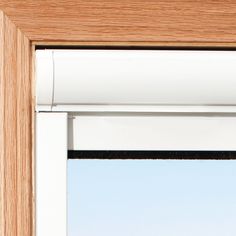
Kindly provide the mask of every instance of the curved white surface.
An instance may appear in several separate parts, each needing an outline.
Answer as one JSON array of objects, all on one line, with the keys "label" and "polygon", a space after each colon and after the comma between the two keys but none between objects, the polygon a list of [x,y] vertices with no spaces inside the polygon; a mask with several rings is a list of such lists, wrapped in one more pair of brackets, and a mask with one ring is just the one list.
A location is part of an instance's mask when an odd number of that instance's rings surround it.
[{"label": "curved white surface", "polygon": [[[236,51],[202,51],[170,50],[45,50],[44,53],[53,52],[54,56],[54,85],[53,106],[68,105],[160,105],[236,105]],[[42,93],[38,94],[38,105],[42,105],[41,102],[46,100],[40,96],[47,96]],[[37,57],[37,61],[45,60],[42,50]],[[37,75],[37,80],[45,80],[42,75]]]},{"label": "curved white surface", "polygon": [[36,103],[41,105],[42,106],[44,110],[50,110],[51,108],[52,103],[53,99],[53,79],[54,73],[53,56],[53,52],[51,51],[46,50],[42,51],[43,50],[40,50],[36,51]]}]

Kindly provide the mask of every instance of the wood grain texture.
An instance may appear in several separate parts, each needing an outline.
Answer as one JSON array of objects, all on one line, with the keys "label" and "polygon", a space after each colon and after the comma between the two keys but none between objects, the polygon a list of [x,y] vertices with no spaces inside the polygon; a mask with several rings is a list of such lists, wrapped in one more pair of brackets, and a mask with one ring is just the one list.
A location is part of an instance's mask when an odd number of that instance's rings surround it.
[{"label": "wood grain texture", "polygon": [[33,55],[34,47],[30,48],[30,45],[71,45],[82,46],[87,45],[114,46],[189,46],[200,47],[204,46],[211,47],[236,47],[236,0],[121,0],[117,1],[111,0],[20,0],[0,0],[0,7],[0,30],[0,236],[30,236],[34,235],[34,150],[34,84],[32,87],[34,59]]},{"label": "wood grain texture", "polygon": [[49,41],[70,42],[74,41],[81,42],[150,42],[166,42],[170,43],[177,42],[204,42],[217,43],[236,42],[236,4],[235,0],[150,0],[121,0],[117,1],[109,0],[93,0],[89,1],[83,0],[23,0],[19,1],[15,0],[1,0],[0,7],[25,34],[30,40],[42,42]]},{"label": "wood grain texture", "polygon": [[4,236],[5,226],[4,227],[5,222],[4,217],[4,147],[4,97],[4,82],[3,78],[4,74],[4,62],[3,58],[4,42],[4,32],[3,34],[4,28],[4,17],[3,12],[0,11],[0,62],[0,236]]},{"label": "wood grain texture", "polygon": [[0,183],[1,199],[0,206],[1,210],[0,214],[1,223],[0,228],[1,236],[15,236],[32,235],[32,186],[31,181],[32,177],[31,168],[31,160],[32,156],[31,149],[31,142],[32,138],[31,133],[31,102],[30,61],[30,42],[14,24],[1,12],[0,30],[0,47],[1,51],[0,60],[0,86],[1,91],[0,96],[0,122],[1,126],[0,133],[0,165],[1,175]]},{"label": "wood grain texture", "polygon": [[32,103],[31,88],[30,65],[30,45],[29,41],[22,33],[18,28],[17,33],[17,44],[18,48],[17,53],[17,76],[18,76],[16,85],[17,89],[17,137],[16,135],[17,141],[17,197],[17,235],[32,235],[32,203],[33,199],[32,190],[32,134]]}]

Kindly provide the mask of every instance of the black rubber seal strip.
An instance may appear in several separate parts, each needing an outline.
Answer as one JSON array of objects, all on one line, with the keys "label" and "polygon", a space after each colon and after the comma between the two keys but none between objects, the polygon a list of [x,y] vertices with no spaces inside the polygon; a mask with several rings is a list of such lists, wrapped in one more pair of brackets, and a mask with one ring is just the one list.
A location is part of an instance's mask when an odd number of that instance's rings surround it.
[{"label": "black rubber seal strip", "polygon": [[88,151],[84,150],[82,151],[72,150],[68,150],[68,159],[119,159],[123,160],[128,159],[160,159],[160,160],[164,159],[168,160],[169,159],[192,160],[236,160],[236,151],[99,151]]}]

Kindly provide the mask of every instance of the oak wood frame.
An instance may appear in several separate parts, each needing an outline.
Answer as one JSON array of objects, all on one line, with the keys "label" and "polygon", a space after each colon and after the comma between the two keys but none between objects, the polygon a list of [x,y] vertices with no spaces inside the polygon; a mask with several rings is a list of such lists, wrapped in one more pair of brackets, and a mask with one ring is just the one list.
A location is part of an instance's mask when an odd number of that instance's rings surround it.
[{"label": "oak wood frame", "polygon": [[31,88],[31,70],[30,66],[31,62],[31,57],[30,40],[0,11],[0,126],[0,195],[0,236],[27,235],[32,235],[33,231],[33,189],[32,168],[33,164],[32,159],[32,107],[33,102]]},{"label": "oak wood frame", "polygon": [[[236,46],[236,24],[235,17],[236,9],[234,0],[225,1],[220,0],[214,5],[210,0],[204,1],[159,1],[159,6],[155,5],[155,1],[151,1],[150,6],[146,5],[146,1],[106,1],[92,0],[88,5],[88,1],[58,0],[57,2],[40,0],[36,1],[27,0],[23,1],[8,1],[2,0],[0,6],[4,12],[0,11],[0,236],[34,236],[35,221],[34,206],[34,84],[33,70],[34,66],[34,50],[36,45],[43,45],[108,46],[125,46],[196,47],[231,48]],[[77,15],[80,10],[83,14]],[[11,21],[6,15],[10,16]]]}]

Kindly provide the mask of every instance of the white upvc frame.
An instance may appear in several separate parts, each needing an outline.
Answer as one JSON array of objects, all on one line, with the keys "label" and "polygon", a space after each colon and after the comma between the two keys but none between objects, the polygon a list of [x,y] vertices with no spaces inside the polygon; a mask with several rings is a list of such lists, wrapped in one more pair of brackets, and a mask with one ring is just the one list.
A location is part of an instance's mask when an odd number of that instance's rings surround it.
[{"label": "white upvc frame", "polygon": [[[39,112],[36,116],[36,224],[36,236],[67,236],[67,190],[66,186],[67,178],[67,153],[68,149],[84,150],[185,150],[197,150],[232,151],[236,149],[236,115],[226,115],[192,114],[188,115],[184,114],[146,114],[133,114],[121,113],[118,115],[115,113],[108,115],[105,113],[79,113]],[[168,135],[175,136],[169,139]]]},{"label": "white upvc frame", "polygon": [[67,156],[67,113],[37,113],[36,116],[36,236],[67,236],[67,227],[66,198]]}]

